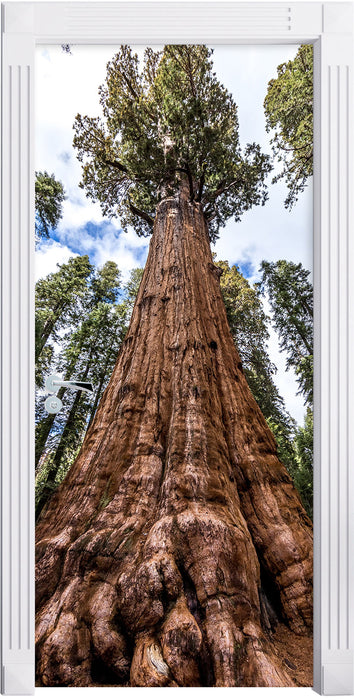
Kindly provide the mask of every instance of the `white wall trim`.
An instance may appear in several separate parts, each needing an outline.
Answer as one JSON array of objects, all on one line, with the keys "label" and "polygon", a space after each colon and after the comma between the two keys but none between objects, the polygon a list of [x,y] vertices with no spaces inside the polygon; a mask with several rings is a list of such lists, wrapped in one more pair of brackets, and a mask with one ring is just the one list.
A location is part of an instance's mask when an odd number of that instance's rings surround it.
[{"label": "white wall trim", "polygon": [[188,2],[188,22],[181,2],[132,2],[11,2],[2,4],[1,32],[2,44],[1,92],[2,136],[1,286],[2,292],[1,319],[2,342],[1,373],[2,480],[1,485],[2,522],[1,527],[1,692],[8,695],[34,693],[34,285],[33,280],[34,246],[34,159],[33,155],[34,93],[34,53],[36,44],[59,43],[95,44],[148,43],[270,44],[314,42],[315,50],[314,263],[315,305],[315,537],[314,690],[323,695],[354,694],[354,296],[354,201],[353,2],[222,2],[195,0]]},{"label": "white wall trim", "polygon": [[2,97],[2,281],[1,333],[2,337],[1,392],[2,438],[1,450],[2,464],[1,544],[2,558],[2,671],[1,678],[3,690],[6,694],[22,694],[31,692],[34,682],[34,512],[33,506],[34,470],[34,291],[33,265],[34,261],[33,132],[33,86],[34,38],[30,34],[20,37],[3,34]]}]

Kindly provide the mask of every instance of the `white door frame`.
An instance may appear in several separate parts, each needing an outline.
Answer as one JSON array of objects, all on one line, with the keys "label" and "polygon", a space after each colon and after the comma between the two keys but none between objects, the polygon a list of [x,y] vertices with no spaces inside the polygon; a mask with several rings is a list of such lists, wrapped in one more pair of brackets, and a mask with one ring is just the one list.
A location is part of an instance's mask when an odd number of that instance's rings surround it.
[{"label": "white door frame", "polygon": [[315,70],[314,141],[314,184],[315,404],[314,567],[315,572],[314,653],[314,690],[323,695],[354,693],[354,274],[354,200],[353,2],[299,2],[281,3],[193,1],[184,2],[130,2],[10,2],[2,4],[2,162],[1,167],[2,189],[2,291],[1,324],[2,337],[1,376],[2,478],[1,564],[1,691],[5,694],[32,694],[34,690],[34,238],[34,54],[36,44],[150,44],[181,43],[233,44],[314,43]]}]

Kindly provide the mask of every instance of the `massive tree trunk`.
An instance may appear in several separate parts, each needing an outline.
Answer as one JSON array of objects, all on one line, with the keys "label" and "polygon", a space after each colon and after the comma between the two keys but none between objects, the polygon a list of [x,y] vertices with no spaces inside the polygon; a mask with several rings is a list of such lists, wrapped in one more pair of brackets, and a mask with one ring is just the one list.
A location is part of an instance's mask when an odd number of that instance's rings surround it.
[{"label": "massive tree trunk", "polygon": [[281,662],[271,631],[279,619],[298,635],[310,635],[312,620],[312,527],[287,472],[277,457],[275,440],[250,392],[229,330],[219,284],[219,271],[213,264],[206,224],[200,203],[190,202],[183,190],[179,197],[164,199],[158,206],[148,259],[128,332],[115,368],[77,460],[44,511],[37,527],[37,667],[39,682],[46,685],[130,684],[134,686],[174,686],[217,685],[274,686],[295,684]]}]

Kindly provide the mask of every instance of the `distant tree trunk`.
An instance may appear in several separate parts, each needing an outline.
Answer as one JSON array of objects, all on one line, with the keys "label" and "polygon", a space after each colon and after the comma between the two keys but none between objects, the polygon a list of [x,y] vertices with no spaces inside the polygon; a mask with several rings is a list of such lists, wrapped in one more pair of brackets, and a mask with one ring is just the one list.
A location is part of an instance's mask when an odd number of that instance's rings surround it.
[{"label": "distant tree trunk", "polygon": [[[270,632],[276,616],[281,616],[298,635],[308,635],[312,625],[312,529],[289,475],[277,458],[275,441],[249,389],[228,326],[219,283],[219,271],[212,261],[207,227],[200,203],[190,203],[188,190],[182,189],[179,197],[163,199],[158,206],[149,255],[129,328],[114,371],[76,461],[37,525],[37,669],[39,682],[45,685],[90,685],[96,682],[112,684],[129,681],[132,686],[271,686],[294,685],[276,653]],[[279,608],[270,620],[272,603],[278,596]]]},{"label": "distant tree trunk", "polygon": [[[57,414],[48,414],[38,423],[36,427],[35,444],[35,463],[36,475],[39,470],[42,455],[44,451],[46,443],[54,423]],[[56,395],[61,400],[66,392],[66,387],[60,387]],[[71,378],[69,377],[65,377],[65,381]]]},{"label": "distant tree trunk", "polygon": [[63,303],[61,304],[57,304],[55,308],[52,311],[52,315],[43,325],[37,324],[36,328],[35,349],[35,362],[37,362],[43,350],[45,345],[54,329],[57,322],[60,317],[61,312],[65,309],[65,304]]}]

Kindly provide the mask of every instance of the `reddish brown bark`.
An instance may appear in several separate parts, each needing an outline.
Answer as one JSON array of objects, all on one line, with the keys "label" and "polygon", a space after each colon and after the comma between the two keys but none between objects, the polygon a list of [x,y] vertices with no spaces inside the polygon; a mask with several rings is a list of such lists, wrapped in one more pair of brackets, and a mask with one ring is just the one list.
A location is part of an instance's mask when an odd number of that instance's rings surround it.
[{"label": "reddish brown bark", "polygon": [[275,441],[251,395],[229,330],[219,284],[219,272],[212,262],[207,229],[200,203],[190,203],[182,191],[180,197],[164,199],[158,207],[148,260],[127,336],[111,379],[77,460],[41,518],[37,530],[37,669],[40,682],[47,685],[82,685],[100,682],[149,686],[237,685],[274,686],[293,684],[273,645],[271,629],[280,617],[297,635],[309,635],[312,622],[312,528],[286,469],[277,458]]}]

